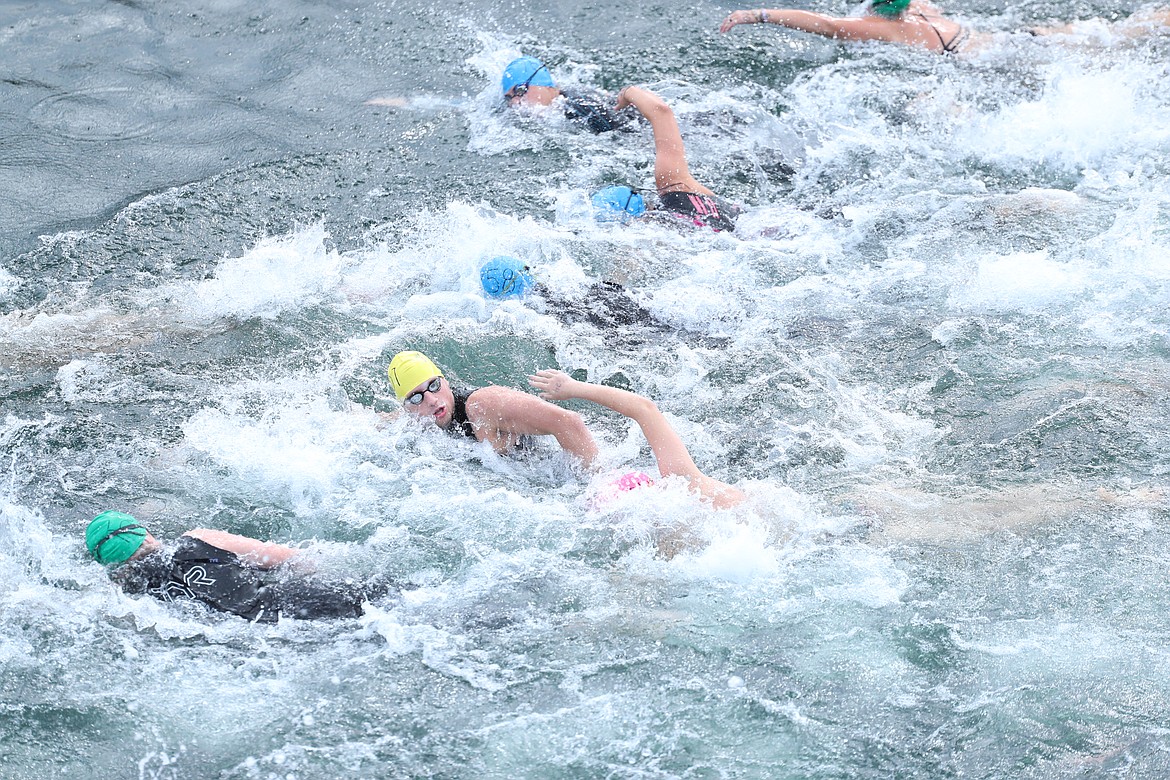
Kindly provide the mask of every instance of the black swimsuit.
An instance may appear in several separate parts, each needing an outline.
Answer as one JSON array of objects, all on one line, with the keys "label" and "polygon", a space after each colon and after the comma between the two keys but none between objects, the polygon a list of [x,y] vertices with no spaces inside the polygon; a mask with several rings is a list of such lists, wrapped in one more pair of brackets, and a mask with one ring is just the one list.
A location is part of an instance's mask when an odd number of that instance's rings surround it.
[{"label": "black swimsuit", "polygon": [[116,576],[128,593],[147,593],[166,602],[182,598],[196,600],[216,610],[231,613],[255,622],[274,623],[282,615],[299,619],[354,617],[361,615],[363,602],[384,594],[390,589],[389,585],[358,586],[347,582],[330,582],[300,577],[285,577],[244,564],[236,554],[216,547],[193,537],[183,536],[172,549],[160,550],[122,568]]},{"label": "black swimsuit", "polygon": [[454,435],[462,435],[478,441],[473,426],[468,419],[466,409],[466,404],[471,395],[480,388],[472,388],[468,390],[452,387],[454,402],[451,415],[451,423],[446,430]]},{"label": "black swimsuit", "polygon": [[547,304],[547,310],[561,322],[569,324],[586,322],[615,335],[627,335],[631,328],[643,327],[665,331],[674,331],[672,327],[660,321],[644,307],[622,286],[612,281],[604,280],[592,284],[580,299],[566,298],[538,285],[537,291]]},{"label": "black swimsuit", "polygon": [[[463,389],[452,386],[452,392],[454,399],[450,424],[445,430],[450,434],[456,436],[463,436],[474,441],[479,441],[473,425],[469,420],[467,415],[466,406],[469,397],[482,388]],[[533,436],[525,434],[515,437],[510,450],[516,454],[522,454],[533,447],[535,440]]]},{"label": "black swimsuit", "polygon": [[610,107],[604,95],[596,91],[571,88],[562,88],[561,95],[564,99],[564,112],[567,119],[583,124],[587,129],[596,134],[619,130],[623,132],[633,132],[637,117],[628,108],[620,112]]},{"label": "black swimsuit", "polygon": [[717,231],[733,231],[740,209],[717,196],[679,191],[670,191],[659,195],[659,201],[662,209],[670,212],[680,218],[689,220],[696,225],[709,227]]},{"label": "black swimsuit", "polygon": [[918,11],[918,15],[932,28],[939,40],[942,47],[942,52],[948,54],[952,54],[956,53],[969,36],[969,30],[961,26],[949,42],[945,40],[938,29],[924,13]]}]

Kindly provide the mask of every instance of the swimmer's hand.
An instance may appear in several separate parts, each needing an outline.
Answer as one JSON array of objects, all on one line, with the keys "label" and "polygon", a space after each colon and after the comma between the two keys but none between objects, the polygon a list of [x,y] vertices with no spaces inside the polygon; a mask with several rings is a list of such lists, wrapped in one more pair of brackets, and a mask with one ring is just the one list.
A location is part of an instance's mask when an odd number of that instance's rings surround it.
[{"label": "swimmer's hand", "polygon": [[722,22],[720,26],[720,33],[726,33],[736,25],[758,23],[763,21],[760,10],[737,10],[728,15]]},{"label": "swimmer's hand", "polygon": [[561,371],[553,369],[544,369],[528,377],[529,384],[539,391],[539,396],[543,399],[553,401],[566,400],[581,397],[576,387],[585,384],[569,376]]},{"label": "swimmer's hand", "polygon": [[626,92],[631,87],[625,87],[618,92],[615,110],[619,111],[631,105],[631,102],[627,99]]}]

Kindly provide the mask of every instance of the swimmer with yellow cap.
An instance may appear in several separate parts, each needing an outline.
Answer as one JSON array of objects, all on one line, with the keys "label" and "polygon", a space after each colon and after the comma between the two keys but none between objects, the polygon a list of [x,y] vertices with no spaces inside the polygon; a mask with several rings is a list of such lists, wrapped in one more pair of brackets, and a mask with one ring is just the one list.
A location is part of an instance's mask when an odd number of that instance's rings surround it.
[{"label": "swimmer with yellow cap", "polygon": [[597,455],[596,443],[579,415],[515,389],[494,385],[475,388],[453,388],[437,364],[419,351],[402,351],[393,357],[386,371],[395,394],[409,414],[434,421],[437,426],[453,434],[488,443],[500,454],[512,452],[525,436],[548,435],[554,436],[564,450],[574,456],[586,467],[590,467]]}]

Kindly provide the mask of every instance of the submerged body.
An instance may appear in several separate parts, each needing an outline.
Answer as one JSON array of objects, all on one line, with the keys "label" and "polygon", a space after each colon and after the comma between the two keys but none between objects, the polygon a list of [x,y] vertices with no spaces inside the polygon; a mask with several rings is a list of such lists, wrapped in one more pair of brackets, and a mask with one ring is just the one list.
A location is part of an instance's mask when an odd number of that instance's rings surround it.
[{"label": "submerged body", "polygon": [[165,546],[139,560],[129,563],[116,573],[116,579],[127,593],[145,593],[165,601],[184,599],[195,600],[215,610],[236,615],[254,622],[274,623],[282,616],[300,619],[355,617],[362,615],[364,603],[388,592],[389,586],[359,586],[351,583],[322,581],[288,572],[278,573],[249,565],[233,552],[212,545],[196,537],[184,535],[172,546]]},{"label": "submerged body", "polygon": [[131,516],[120,512],[106,511],[93,518],[86,530],[86,545],[97,562],[113,567],[110,577],[128,593],[144,593],[165,601],[194,600],[216,611],[233,614],[254,622],[274,623],[282,617],[311,619],[361,616],[365,602],[389,592],[390,585],[331,581],[305,575],[299,549],[212,529],[193,529],[183,534],[175,543],[165,546]]}]

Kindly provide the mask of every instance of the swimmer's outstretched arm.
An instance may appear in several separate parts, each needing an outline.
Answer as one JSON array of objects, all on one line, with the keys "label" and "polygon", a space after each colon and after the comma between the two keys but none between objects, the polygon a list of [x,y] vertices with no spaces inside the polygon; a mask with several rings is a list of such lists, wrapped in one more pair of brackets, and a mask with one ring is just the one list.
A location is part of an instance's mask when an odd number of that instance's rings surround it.
[{"label": "swimmer's outstretched arm", "polygon": [[616,388],[579,381],[558,370],[545,369],[529,377],[529,383],[540,391],[540,396],[547,400],[562,400],[579,399],[591,401],[624,415],[638,423],[655,456],[660,472],[663,476],[678,475],[685,477],[693,488],[719,508],[732,507],[745,499],[744,494],[736,488],[703,474],[694,462],[686,446],[653,401],[637,394]]},{"label": "swimmer's outstretched arm", "polygon": [[212,529],[192,529],[183,534],[201,540],[221,549],[233,552],[249,564],[262,569],[270,569],[282,565],[300,554],[300,550],[280,544],[262,541],[248,537]]},{"label": "swimmer's outstretched arm", "polygon": [[824,14],[792,9],[746,9],[732,12],[721,22],[720,33],[726,33],[737,25],[763,23],[776,24],[791,29],[835,39],[859,41],[870,40],[892,40],[889,35],[890,26],[898,21],[873,16],[855,17],[835,17]]},{"label": "swimmer's outstretched arm", "polygon": [[710,195],[714,193],[696,181],[690,173],[680,129],[673,111],[658,95],[642,87],[627,86],[618,93],[617,110],[633,105],[650,123],[655,142],[655,170],[656,186],[660,193],[666,190],[678,189]]}]

